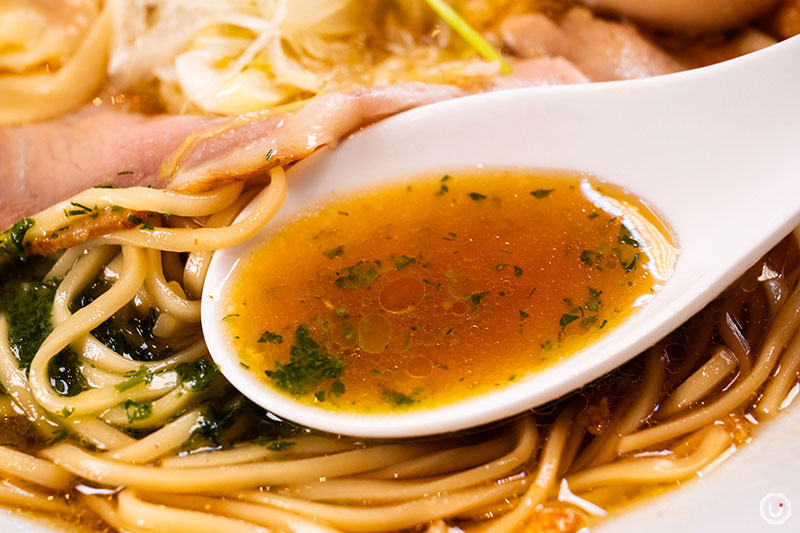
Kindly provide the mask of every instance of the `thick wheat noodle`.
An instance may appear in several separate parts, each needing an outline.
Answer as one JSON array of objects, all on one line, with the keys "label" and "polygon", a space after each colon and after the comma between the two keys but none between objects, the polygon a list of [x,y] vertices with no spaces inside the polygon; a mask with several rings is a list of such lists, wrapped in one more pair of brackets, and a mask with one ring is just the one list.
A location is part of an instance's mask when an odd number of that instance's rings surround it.
[{"label": "thick wheat noodle", "polygon": [[669,374],[667,375],[664,389],[668,391],[672,390],[676,385],[684,380],[694,369],[701,357],[708,352],[708,348],[711,343],[711,337],[714,332],[714,321],[711,310],[705,309],[690,319],[686,329],[688,337],[686,344],[688,346],[680,359],[680,365]]},{"label": "thick wheat noodle", "polygon": [[71,270],[78,259],[87,252],[89,248],[76,245],[65,250],[53,265],[43,279],[45,281],[62,279]]},{"label": "thick wheat noodle", "polygon": [[[102,406],[97,411],[104,415],[110,411],[120,407],[120,404],[129,400],[140,403],[160,400],[175,390],[175,388],[179,381],[177,373],[173,371],[157,373],[149,384],[146,380],[129,388],[117,386],[112,388],[115,396],[107,402],[109,406]],[[132,376],[125,379],[120,385],[136,376]],[[126,417],[126,425],[128,425]]]},{"label": "thick wheat noodle", "polygon": [[26,233],[26,240],[45,237],[55,229],[69,223],[79,217],[89,214],[67,216],[66,212],[80,210],[76,203],[91,210],[116,206],[137,211],[148,211],[185,216],[196,216],[207,215],[220,211],[235,201],[239,196],[243,187],[241,182],[222,187],[212,192],[203,194],[185,194],[172,191],[142,187],[134,187],[123,189],[96,188],[87,190],[69,199],[38,213],[34,217],[36,224]]},{"label": "thick wheat noodle", "polygon": [[269,449],[266,445],[248,444],[225,450],[216,450],[166,458],[162,460],[161,466],[171,468],[195,468],[228,465],[249,463],[259,461],[302,456],[330,454],[353,448],[352,444],[332,438],[317,436],[308,436],[294,439],[278,440],[270,443],[273,449]]},{"label": "thick wheat noodle", "polygon": [[[742,317],[750,294],[740,291],[735,291],[733,295],[724,299],[720,313],[716,321],[716,330],[723,342],[735,355],[739,363],[740,371],[744,374],[749,373],[753,365],[751,347],[741,327]],[[753,292],[758,292],[757,288]]]},{"label": "thick wheat noodle", "polygon": [[[204,348],[204,343],[200,342],[195,343],[193,352],[176,355],[161,361],[149,362],[138,362],[127,359],[110,349],[100,342],[90,333],[74,340],[71,344],[82,360],[102,369],[120,373],[137,370],[140,366],[145,366],[152,370],[158,370],[195,359],[201,355]],[[69,309],[69,305],[77,296],[80,291],[94,279],[98,270],[107,265],[109,260],[115,253],[113,247],[100,247],[89,251],[84,255],[80,259],[64,278],[57,291],[53,307],[53,322],[56,327],[68,319],[72,314]]]},{"label": "thick wheat noodle", "polygon": [[196,409],[186,413],[145,437],[129,445],[108,452],[111,459],[139,464],[150,462],[180,447],[191,433],[201,416],[201,411]]},{"label": "thick wheat noodle", "polygon": [[[129,400],[134,402],[143,403],[157,401],[174,391],[179,378],[175,372],[160,373],[150,384],[145,381],[125,390],[120,390],[116,387],[105,389],[98,388],[83,392],[70,398],[75,402],[70,404],[65,401],[62,410],[59,414],[63,417],[72,416],[77,412],[78,416],[97,413],[102,417],[109,411],[117,408],[124,409],[119,405]],[[125,425],[129,426],[127,416],[124,419]],[[105,390],[104,396],[98,393]],[[92,395],[95,391],[99,394]],[[89,396],[81,398],[81,395]],[[117,420],[123,421],[122,417]]]},{"label": "thick wheat noodle", "polygon": [[72,316],[69,306],[82,290],[86,288],[96,277],[101,268],[109,262],[117,253],[117,248],[109,246],[101,246],[90,250],[77,261],[73,267],[66,275],[58,286],[55,295],[53,304],[52,317],[53,326],[57,327]]},{"label": "thick wheat noodle", "polygon": [[2,395],[0,398],[0,418],[9,418],[17,416],[21,414],[14,406],[12,399],[8,396]]},{"label": "thick wheat noodle", "polygon": [[370,500],[378,502],[418,498],[441,492],[451,492],[503,477],[513,471],[519,466],[530,460],[536,447],[537,433],[529,416],[520,421],[515,429],[517,445],[508,453],[486,464],[443,477],[410,481],[354,479],[337,479],[309,482],[298,485],[289,485],[290,493],[296,497],[318,501],[359,501]]},{"label": "thick wheat noodle", "polygon": [[[116,255],[115,247],[102,246],[87,251],[66,275],[58,287],[54,301],[52,315],[53,325],[57,327],[71,317],[70,305],[80,292],[95,279],[98,271]],[[101,369],[106,368],[107,364],[121,361],[125,362],[116,365],[116,370],[134,370],[138,367],[131,361],[124,358],[98,341],[90,334],[86,334],[75,339],[70,343],[72,348],[78,353],[81,360],[91,363],[89,367],[96,366]]]},{"label": "thick wheat noodle", "polygon": [[164,277],[170,280],[177,287],[179,287],[182,292],[183,288],[177,280],[183,279],[182,278],[184,267],[180,254],[176,252],[162,252],[161,257],[162,269]]},{"label": "thick wheat noodle", "polygon": [[[163,222],[164,227],[177,228],[183,228],[198,229],[204,227],[204,221],[211,217],[190,217],[172,216],[167,218]],[[230,209],[230,205],[225,209]]]},{"label": "thick wheat noodle", "polygon": [[[597,464],[600,460],[598,455],[602,453],[604,457],[611,457],[614,446],[622,433],[618,429],[625,420],[626,425],[632,424],[637,417],[629,415],[633,406],[638,405],[637,412],[645,411],[647,407],[652,401],[645,397],[642,403],[642,393],[648,390],[648,386],[655,385],[656,373],[649,374],[651,379],[647,379],[648,374],[645,373],[645,382],[630,391],[619,400],[614,408],[611,419],[603,432],[593,438],[574,460],[573,464],[569,467],[569,471],[576,471],[586,468],[592,464]],[[650,366],[651,370],[656,370],[656,366]],[[654,358],[647,361],[655,362]],[[651,388],[650,396],[654,393]],[[655,346],[649,353],[653,353]]]},{"label": "thick wheat noodle", "polygon": [[527,483],[524,479],[514,479],[453,493],[433,496],[392,505],[360,507],[310,502],[261,491],[252,491],[226,494],[229,498],[247,501],[319,518],[332,525],[347,531],[373,533],[403,529],[443,517],[452,516],[510,497],[524,489]]},{"label": "thick wheat noodle", "polygon": [[[104,276],[111,282],[118,280],[125,268],[125,260],[123,254],[119,253],[107,264],[105,266],[103,272]],[[95,244],[87,245],[83,246],[88,250],[97,246]],[[117,248],[121,250],[118,246]]]},{"label": "thick wheat noodle", "polygon": [[45,340],[34,357],[29,372],[29,386],[40,405],[52,413],[57,413],[71,409],[73,415],[89,414],[111,406],[132,397],[132,393],[137,386],[122,394],[114,390],[95,389],[82,392],[71,398],[60,397],[53,391],[49,382],[48,367],[50,359],[77,338],[85,334],[99,325],[134,297],[144,280],[145,270],[144,255],[141,250],[130,247],[123,247],[126,269],[120,279],[103,294],[86,307],[79,310],[56,327]]},{"label": "thick wheat noodle", "polygon": [[60,443],[42,451],[41,455],[78,476],[104,485],[123,486],[150,491],[171,492],[209,492],[240,489],[268,484],[273,485],[315,479],[323,472],[331,478],[372,470],[425,453],[431,447],[414,445],[385,445],[311,458],[267,463],[261,463],[203,468],[156,468],[127,464],[99,457],[70,444]]},{"label": "thick wheat noodle", "polygon": [[[689,329],[688,349],[683,355],[678,369],[667,376],[665,389],[668,391],[674,388],[676,384],[682,382],[694,369],[701,356],[707,353],[711,340],[713,331],[715,326],[715,320],[711,319],[709,312],[704,310],[695,318],[701,322],[696,326]],[[690,323],[695,320],[694,317]]]},{"label": "thick wheat noodle", "polygon": [[558,475],[562,478],[571,467],[574,461],[587,433],[586,428],[583,424],[577,421],[573,421],[568,440],[566,444],[562,455]]},{"label": "thick wheat noodle", "polygon": [[613,428],[613,433],[604,443],[595,456],[586,467],[594,466],[612,461],[618,457],[616,447],[621,437],[638,429],[657,407],[662,390],[665,370],[664,365],[666,355],[663,344],[659,344],[648,350],[644,372],[644,378],[638,389],[637,397],[633,404],[625,410],[623,416]]},{"label": "thick wheat noodle", "polygon": [[255,209],[240,221],[230,226],[222,228],[176,229],[158,227],[152,230],[140,229],[123,230],[93,239],[97,243],[122,245],[156,249],[164,251],[181,252],[214,251],[230,247],[240,243],[255,235],[277,213],[285,199],[287,188],[284,171],[279,167],[275,167],[270,172],[271,180],[270,185],[257,195],[258,204]]},{"label": "thick wheat noodle", "polygon": [[368,479],[404,479],[438,475],[453,472],[486,463],[509,449],[509,440],[507,435],[499,438],[467,446],[459,446],[437,452],[365,474],[361,477]]},{"label": "thick wheat noodle", "polygon": [[[178,376],[173,373],[167,374],[158,374],[154,379],[171,376],[175,378],[160,391],[153,391],[153,397],[147,399],[151,407],[151,414],[146,418],[138,420],[130,420],[124,405],[116,405],[103,412],[100,417],[108,423],[115,425],[123,425],[129,428],[139,429],[144,428],[152,428],[160,426],[167,422],[171,417],[188,408],[192,407],[202,399],[202,395],[196,392],[187,390],[178,385]],[[222,381],[217,381],[211,386],[216,388],[222,386]],[[214,389],[207,389],[209,393]]]},{"label": "thick wheat noodle", "polygon": [[725,392],[714,402],[709,405],[671,420],[666,421],[656,426],[622,437],[617,447],[619,453],[624,453],[656,444],[695,430],[714,421],[748,400],[768,377],[777,360],[790,338],[797,331],[797,324],[800,319],[800,289],[795,289],[776,317],[765,339],[759,355],[751,373],[744,377],[731,389]]},{"label": "thick wheat noodle", "polygon": [[664,418],[673,415],[690,407],[714,390],[736,367],[737,359],[726,346],[718,346],[709,360],[670,394],[659,410],[659,417]]},{"label": "thick wheat noodle", "polygon": [[426,529],[426,533],[450,533],[453,529],[443,520],[438,520],[433,523]]},{"label": "thick wheat noodle", "polygon": [[32,456],[12,449],[6,446],[0,446],[0,472],[28,482],[54,490],[64,491],[69,488],[72,478],[69,473],[47,461]]},{"label": "thick wheat noodle", "polygon": [[[229,447],[246,432],[252,429],[253,426],[257,424],[255,417],[249,410],[246,410],[237,416],[236,419],[232,425],[226,429],[222,430],[220,438],[220,445],[223,447]],[[347,451],[347,449],[343,449],[342,451]],[[297,458],[292,456],[291,458]]]},{"label": "thick wheat noodle", "polygon": [[503,500],[494,501],[482,506],[469,509],[451,517],[449,522],[461,522],[479,524],[478,526],[464,529],[470,533],[482,533],[482,529],[490,524],[486,521],[487,517],[498,517],[509,513],[519,502],[519,496],[525,491],[523,490],[511,497]]},{"label": "thick wheat noodle", "polygon": [[[199,323],[195,324],[184,322],[175,318],[167,313],[159,313],[157,317],[156,321],[152,330],[153,336],[162,339],[173,339],[184,338],[188,335],[195,333]],[[170,284],[177,284],[177,282],[170,282]]]},{"label": "thick wheat noodle", "polygon": [[338,533],[342,530],[333,528],[318,521],[279,509],[248,503],[239,502],[221,498],[214,498],[198,496],[186,496],[170,494],[148,494],[144,496],[154,501],[176,507],[208,512],[233,518],[240,518],[259,525],[278,529],[280,531],[288,531],[300,533]]},{"label": "thick wheat noodle", "polygon": [[208,270],[213,253],[209,251],[202,251],[200,252],[193,252],[188,255],[184,268],[183,281],[183,286],[189,296],[200,297]]},{"label": "thick wheat noodle", "polygon": [[81,417],[71,416],[63,421],[72,431],[78,435],[88,443],[100,450],[109,450],[133,444],[137,440],[106,423],[95,416],[90,415]]},{"label": "thick wheat noodle", "polygon": [[201,339],[172,355],[157,361],[137,361],[128,359],[107,347],[90,334],[82,344],[74,344],[80,347],[81,359],[108,372],[122,374],[138,371],[143,366],[152,372],[156,372],[171,368],[181,363],[192,362],[209,353],[204,341]]},{"label": "thick wheat noodle", "polygon": [[[163,425],[171,418],[185,409],[190,408],[202,400],[203,396],[197,392],[186,390],[182,387],[177,385],[178,378],[177,375],[171,383],[165,384],[163,389],[157,389],[153,390],[145,389],[140,393],[143,400],[137,400],[150,402],[151,414],[145,418],[131,421],[124,405],[116,405],[103,412],[100,417],[107,422],[116,425],[123,425],[131,429],[153,428]],[[175,373],[162,374],[156,376],[150,386],[159,378],[165,376],[171,376]],[[143,392],[153,392],[153,397],[146,397]],[[217,387],[221,386],[221,380],[214,383]],[[207,389],[209,393],[213,389]]]},{"label": "thick wheat noodle", "polygon": [[742,374],[748,374],[752,367],[752,363],[750,350],[750,346],[730,313],[723,311],[723,318],[717,321],[717,330],[724,343],[735,356]]},{"label": "thick wheat noodle", "polygon": [[519,501],[519,497],[522,493],[522,491],[512,497],[502,500],[491,502],[482,506],[469,509],[451,517],[449,521],[456,522],[475,523],[480,524],[474,527],[464,529],[470,533],[482,533],[483,527],[487,527],[489,523],[485,523],[487,517],[498,517],[506,514],[512,510]]},{"label": "thick wheat noodle", "polygon": [[199,532],[208,533],[270,533],[269,530],[245,521],[222,517],[208,513],[179,509],[146,502],[138,498],[134,491],[125,488],[117,497],[117,511],[124,524],[131,524],[150,531],[159,531],[167,533],[195,533]]},{"label": "thick wheat noodle", "polygon": [[792,387],[797,383],[797,375],[800,368],[800,335],[796,335],[787,348],[781,360],[778,372],[767,384],[755,410],[759,419],[769,419],[775,417],[778,413],[784,400]]},{"label": "thick wheat noodle", "polygon": [[50,494],[29,488],[25,488],[15,485],[7,480],[4,480],[0,482],[0,503],[9,508],[22,507],[37,510],[48,513],[61,513],[66,514],[72,511],[63,498],[58,497],[54,497]]},{"label": "thick wheat noodle", "polygon": [[84,504],[106,523],[116,530],[123,533],[152,533],[152,530],[146,530],[124,522],[120,517],[117,511],[116,506],[112,505],[108,499],[100,496],[87,495],[79,492],[78,497],[79,501]]},{"label": "thick wheat noodle", "polygon": [[577,493],[589,490],[594,487],[612,484],[631,483],[642,483],[647,484],[667,482],[691,477],[722,454],[732,443],[732,439],[724,429],[716,427],[709,430],[699,446],[691,455],[682,458],[648,457],[624,460],[586,470],[569,476],[567,480],[572,491]]},{"label": "thick wheat noodle", "polygon": [[[727,313],[733,317],[738,321],[742,311],[744,304],[748,297],[748,293],[740,288],[738,288],[722,294],[724,296],[721,300],[720,312],[723,314]],[[752,267],[744,276],[745,279],[750,279],[750,273],[753,269]],[[757,291],[757,286],[753,289]]]},{"label": "thick wheat noodle", "polygon": [[800,279],[800,265],[795,265],[792,269],[787,272],[785,270],[782,274],[788,287],[789,287],[789,293],[793,287],[795,287]]},{"label": "thick wheat noodle", "polygon": [[759,343],[763,336],[765,325],[768,319],[767,310],[767,300],[763,291],[753,291],[747,301],[747,323],[744,333],[747,340],[751,347],[758,347]]},{"label": "thick wheat noodle", "polygon": [[183,294],[177,293],[165,278],[162,269],[162,254],[159,250],[149,249],[146,251],[148,272],[145,281],[145,286],[160,310],[167,313],[177,319],[189,323],[200,323],[200,300],[190,300]]},{"label": "thick wheat noodle", "polygon": [[627,411],[637,398],[637,391],[635,387],[617,401],[606,428],[598,435],[593,438],[583,449],[579,451],[568,471],[577,471],[587,467],[602,449],[606,448],[606,443],[611,439],[617,435],[615,429],[624,416]]},{"label": "thick wheat noodle", "polygon": [[[183,273],[183,288],[191,295],[198,297],[202,294],[203,287],[213,253],[209,251],[191,252],[187,258]],[[223,210],[210,216],[204,227],[214,228],[227,226],[231,224],[242,210],[257,194],[257,190],[253,189],[242,193],[241,197],[235,202]]]},{"label": "thick wheat noodle", "polygon": [[790,292],[789,288],[784,280],[780,278],[774,278],[762,282],[763,292],[765,296],[770,318],[772,318],[776,315],[784,301]]},{"label": "thick wheat noodle", "polygon": [[8,325],[5,315],[0,312],[0,383],[5,392],[33,425],[44,437],[51,437],[58,427],[57,423],[40,407],[30,389],[24,371],[19,368],[18,362],[9,345],[8,336]]},{"label": "thick wheat noodle", "polygon": [[688,455],[697,449],[697,448],[705,437],[710,427],[706,428],[703,428],[687,435],[680,439],[677,443],[670,447],[669,451],[673,456],[678,457]]},{"label": "thick wheat noodle", "polygon": [[525,494],[520,498],[520,502],[513,510],[496,521],[492,522],[482,533],[508,533],[515,530],[518,525],[525,523],[537,506],[546,499],[549,492],[555,486],[557,474],[560,468],[560,462],[576,410],[576,405],[570,405],[562,410],[551,429],[538,462],[537,474]]},{"label": "thick wheat noodle", "polygon": [[116,386],[128,379],[125,375],[106,371],[91,364],[86,365],[82,365],[81,371],[89,387],[95,388],[110,387]]}]

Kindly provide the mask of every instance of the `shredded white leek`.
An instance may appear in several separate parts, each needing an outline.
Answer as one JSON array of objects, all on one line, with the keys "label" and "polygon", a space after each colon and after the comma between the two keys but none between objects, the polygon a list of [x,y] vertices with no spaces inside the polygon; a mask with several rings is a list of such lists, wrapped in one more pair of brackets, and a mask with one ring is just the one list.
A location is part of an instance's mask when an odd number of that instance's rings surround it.
[{"label": "shredded white leek", "polygon": [[[328,90],[345,90],[355,85],[371,85],[413,80],[446,83],[508,71],[508,65],[479,33],[514,8],[514,0],[452,0],[452,6],[432,1],[433,11],[424,0],[206,0],[199,2],[192,0],[110,0],[114,8],[114,40],[109,68],[110,91],[115,92],[144,87],[154,88],[169,112],[202,111],[223,114],[240,114],[303,99]],[[450,39],[457,31],[473,49]],[[475,51],[492,63],[477,60]],[[472,24],[455,13],[458,8]]]}]

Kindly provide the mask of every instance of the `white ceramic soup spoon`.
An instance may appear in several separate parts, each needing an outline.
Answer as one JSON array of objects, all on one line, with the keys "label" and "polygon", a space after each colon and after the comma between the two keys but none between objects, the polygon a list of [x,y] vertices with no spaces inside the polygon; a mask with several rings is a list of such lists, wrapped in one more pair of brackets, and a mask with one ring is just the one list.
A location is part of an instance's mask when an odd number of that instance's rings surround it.
[{"label": "white ceramic soup spoon", "polygon": [[[648,348],[707,304],[800,222],[800,36],[755,53],[707,68],[644,80],[515,90],[467,97],[412,110],[381,122],[351,136],[337,148],[321,150],[289,171],[290,193],[278,217],[254,240],[215,254],[207,277],[202,304],[202,325],[211,354],[231,383],[254,402],[282,417],[320,430],[367,437],[410,437],[452,431],[497,420],[553,400],[606,373]],[[555,365],[507,387],[444,406],[394,414],[364,415],[331,411],[301,403],[269,387],[266,381],[240,366],[237,352],[222,321],[233,268],[296,213],[379,184],[423,174],[480,168],[567,169],[586,172],[625,188],[653,205],[673,231],[681,251],[673,276],[647,305],[595,343]]]}]

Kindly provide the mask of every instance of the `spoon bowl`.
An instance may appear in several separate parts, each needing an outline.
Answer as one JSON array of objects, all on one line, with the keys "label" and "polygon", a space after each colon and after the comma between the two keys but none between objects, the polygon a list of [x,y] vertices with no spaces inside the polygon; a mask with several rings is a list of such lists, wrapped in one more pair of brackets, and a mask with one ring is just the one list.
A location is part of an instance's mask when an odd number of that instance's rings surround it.
[{"label": "spoon bowl", "polygon": [[[202,324],[210,352],[228,380],[254,402],[284,418],[321,430],[364,437],[410,437],[453,431],[508,417],[560,397],[609,372],[657,342],[708,303],[800,222],[800,63],[800,36],[744,57],[694,71],[634,81],[522,89],[465,97],[408,111],[357,132],[334,149],[322,149],[287,172],[290,190],[281,212],[259,236],[243,244],[214,254],[203,293]],[[672,276],[647,305],[599,340],[562,361],[506,387],[439,407],[394,414],[367,415],[331,411],[294,401],[240,366],[236,351],[223,324],[225,294],[230,290],[230,278],[239,261],[299,212],[387,182],[418,175],[480,168],[557,169],[585,172],[622,187],[649,203],[666,220],[681,250]]]}]

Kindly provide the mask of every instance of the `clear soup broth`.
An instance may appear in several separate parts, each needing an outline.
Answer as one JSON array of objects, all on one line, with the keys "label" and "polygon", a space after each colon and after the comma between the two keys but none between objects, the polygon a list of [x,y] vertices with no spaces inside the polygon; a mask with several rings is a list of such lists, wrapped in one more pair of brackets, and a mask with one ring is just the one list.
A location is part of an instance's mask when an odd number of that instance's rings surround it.
[{"label": "clear soup broth", "polygon": [[513,384],[549,365],[555,364],[607,333],[650,299],[670,273],[677,254],[668,231],[651,209],[622,190],[583,175],[547,172],[492,172],[440,175],[368,192],[306,212],[279,229],[237,269],[224,320],[239,352],[241,363],[275,389],[321,408],[370,413],[433,407]]}]

